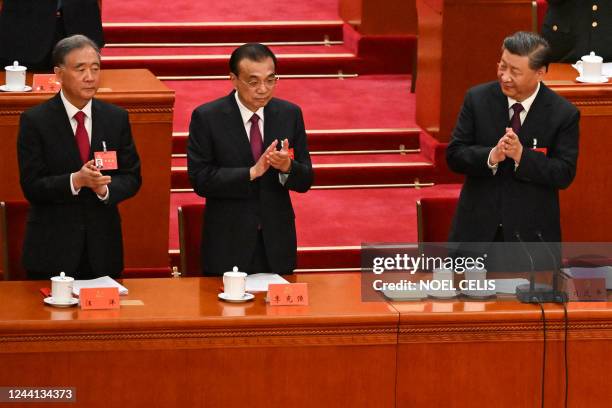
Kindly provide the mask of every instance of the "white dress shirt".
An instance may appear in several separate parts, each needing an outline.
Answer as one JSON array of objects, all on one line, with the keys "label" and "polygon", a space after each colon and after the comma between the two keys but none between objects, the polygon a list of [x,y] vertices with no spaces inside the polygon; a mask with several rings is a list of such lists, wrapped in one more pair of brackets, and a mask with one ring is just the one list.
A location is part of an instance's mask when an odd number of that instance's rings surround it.
[{"label": "white dress shirt", "polygon": [[[92,100],[89,100],[87,104],[81,109],[79,109],[70,103],[62,91],[60,91],[60,96],[64,106],[74,135],[76,136],[76,131],[78,123],[74,117],[77,112],[82,111],[84,114],[84,124],[91,146],[92,128]],[[79,195],[80,189],[75,189],[73,182],[73,177],[74,173],[70,173],[70,187],[73,195]],[[103,196],[98,195],[98,198],[103,201],[107,200],[109,196],[109,190],[107,187],[106,194]]]},{"label": "white dress shirt", "polygon": [[[240,99],[237,90],[234,94],[242,119],[245,130],[250,143],[250,133],[252,122],[250,121],[253,114],[257,114],[259,118],[258,125],[262,138],[263,152],[268,146],[263,145],[264,135],[264,107],[259,108],[256,112],[253,112],[249,109],[242,103]],[[283,186],[287,182],[288,174],[279,173],[279,181]]]},{"label": "white dress shirt", "polygon": [[[538,82],[536,89],[530,96],[521,102],[520,102],[524,109],[519,113],[520,122],[522,125],[540,89],[540,82]],[[507,97],[508,103],[508,116],[510,121],[514,115],[514,111],[512,108],[513,105],[518,102],[514,98]],[[490,158],[492,153],[495,147],[490,150],[487,160],[487,165],[492,171],[495,176],[498,166],[499,162],[492,166]],[[519,164],[515,162],[515,171]]]}]

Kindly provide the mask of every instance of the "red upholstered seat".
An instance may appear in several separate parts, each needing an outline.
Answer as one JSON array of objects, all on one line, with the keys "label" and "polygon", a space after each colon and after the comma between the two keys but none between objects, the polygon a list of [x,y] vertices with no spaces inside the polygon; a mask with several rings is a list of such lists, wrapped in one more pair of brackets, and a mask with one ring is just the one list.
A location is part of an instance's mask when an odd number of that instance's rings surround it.
[{"label": "red upholstered seat", "polygon": [[458,201],[458,197],[422,197],[417,203],[418,242],[445,242],[447,241],[452,221]]},{"label": "red upholstered seat", "polygon": [[202,226],[204,221],[205,205],[204,203],[182,205],[178,207],[179,239],[182,276],[201,276],[202,272],[201,255],[201,242]]},{"label": "red upholstered seat", "polygon": [[26,274],[21,261],[24,236],[27,216],[30,208],[29,203],[25,201],[9,201],[0,203],[0,231],[2,245],[4,280],[27,280]]}]

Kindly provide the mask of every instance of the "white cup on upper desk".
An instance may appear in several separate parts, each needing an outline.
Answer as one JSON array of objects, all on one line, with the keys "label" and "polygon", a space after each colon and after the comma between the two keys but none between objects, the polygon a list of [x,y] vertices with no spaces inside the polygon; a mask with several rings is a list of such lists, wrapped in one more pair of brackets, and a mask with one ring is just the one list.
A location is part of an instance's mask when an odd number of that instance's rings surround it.
[{"label": "white cup on upper desk", "polygon": [[74,295],[72,294],[73,290],[74,278],[66,276],[64,272],[61,272],[59,276],[51,277],[52,287],[51,296],[54,302],[59,303],[70,303]]},{"label": "white cup on upper desk", "polygon": [[243,298],[245,294],[246,285],[246,281],[247,273],[238,271],[238,267],[234,267],[233,271],[225,272],[223,276],[223,280],[224,290],[225,295],[233,299],[239,299]]},{"label": "white cup on upper desk", "polygon": [[597,81],[601,79],[602,75],[603,62],[603,58],[595,54],[595,52],[591,52],[590,54],[585,56],[581,57],[582,73],[582,79],[587,80]]},{"label": "white cup on upper desk", "polygon": [[6,78],[6,82],[5,87],[8,91],[21,91],[25,90],[26,86],[26,73],[27,67],[19,65],[18,61],[14,61],[13,65],[9,65],[5,67]]}]

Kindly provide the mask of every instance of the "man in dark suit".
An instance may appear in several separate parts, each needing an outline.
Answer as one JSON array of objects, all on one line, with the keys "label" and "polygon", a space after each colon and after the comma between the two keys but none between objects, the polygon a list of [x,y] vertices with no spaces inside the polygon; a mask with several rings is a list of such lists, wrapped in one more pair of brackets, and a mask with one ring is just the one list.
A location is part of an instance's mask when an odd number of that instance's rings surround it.
[{"label": "man in dark suit", "polygon": [[104,44],[100,9],[97,0],[4,0],[2,9],[0,13],[0,66],[12,65],[15,59],[32,70],[47,71],[53,67],[51,53],[56,43],[63,38],[76,34],[82,34],[90,38],[101,48]]},{"label": "man in dark suit", "polygon": [[547,70],[549,47],[546,41],[534,33],[518,32],[504,40],[501,59],[497,71],[498,81],[482,84],[468,90],[447,150],[447,162],[452,170],[466,175],[449,238],[450,242],[501,242],[534,241],[561,242],[561,234],[558,190],[568,187],[575,176],[578,152],[579,112],[572,104],[552,91],[541,82]]},{"label": "man in dark suit", "polygon": [[552,51],[551,61],[575,63],[583,56],[593,51],[604,58],[604,62],[612,62],[612,2],[597,0],[590,1],[576,0],[548,0],[548,6],[542,29],[542,34],[550,44]]},{"label": "man in dark suit", "polygon": [[269,272],[288,274],[295,270],[297,249],[294,216],[289,191],[306,192],[312,184],[313,175],[301,110],[295,104],[272,97],[277,81],[275,55],[263,44],[249,43],[234,50],[230,59],[230,77],[234,90],[229,95],[197,107],[192,114],[187,152],[189,177],[196,193],[206,198],[206,214],[203,228],[202,251],[203,274],[208,275],[219,275],[235,266],[248,273]]},{"label": "man in dark suit", "polygon": [[[123,268],[121,223],[117,204],[136,194],[141,185],[140,162],[132,138],[127,112],[119,107],[94,99],[99,84],[100,62],[99,51],[95,43],[83,36],[77,35],[61,40],[54,49],[55,73],[63,89],[48,101],[30,109],[22,114],[18,139],[18,157],[21,187],[31,206],[26,228],[23,253],[23,264],[31,279],[43,279],[56,275],[61,271],[76,278],[85,279],[107,275],[118,277]],[[109,170],[94,166],[94,152],[106,152],[111,157],[115,151],[117,169],[111,164],[104,164]]]}]

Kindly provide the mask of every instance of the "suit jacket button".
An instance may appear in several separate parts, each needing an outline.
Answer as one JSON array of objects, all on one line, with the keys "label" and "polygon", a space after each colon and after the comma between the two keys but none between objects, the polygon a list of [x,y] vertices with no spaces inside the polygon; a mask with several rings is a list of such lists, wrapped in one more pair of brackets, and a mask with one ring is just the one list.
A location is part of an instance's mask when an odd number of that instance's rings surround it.
[{"label": "suit jacket button", "polygon": [[556,32],[558,30],[558,26],[557,25],[553,25],[552,28],[552,30]]},{"label": "suit jacket button", "polygon": [[597,5],[593,5],[592,8],[593,11],[597,11],[598,10],[598,6]]},{"label": "suit jacket button", "polygon": [[595,20],[592,24],[592,28],[593,26],[594,28],[598,26],[598,24]]}]

